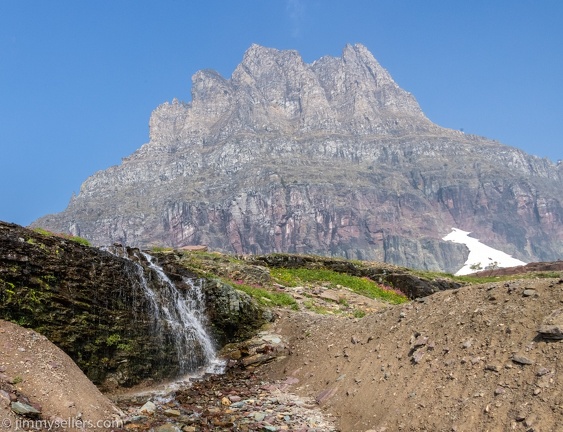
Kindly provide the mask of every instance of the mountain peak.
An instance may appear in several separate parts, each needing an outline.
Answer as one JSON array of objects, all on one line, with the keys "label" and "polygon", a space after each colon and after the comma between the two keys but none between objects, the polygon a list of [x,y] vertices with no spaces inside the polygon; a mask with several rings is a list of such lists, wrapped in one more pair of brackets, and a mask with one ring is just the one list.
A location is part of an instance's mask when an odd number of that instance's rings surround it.
[{"label": "mountain peak", "polygon": [[194,75],[192,95],[194,101],[193,114],[203,124],[210,126],[208,133],[233,134],[243,132],[308,133],[313,130],[326,133],[377,135],[391,131],[395,134],[410,133],[414,130],[431,130],[436,128],[423,114],[414,97],[396,84],[386,70],[382,68],[365,46],[358,44],[345,46],[341,58],[324,57],[310,64],[305,63],[298,52],[293,50],[280,50],[253,44],[245,53],[241,63],[237,66],[229,80],[223,80],[219,75],[208,72],[199,72]]},{"label": "mountain peak", "polygon": [[255,44],[248,49],[228,80],[212,70],[201,70],[192,77],[192,99],[190,103],[169,102],[155,109],[150,118],[150,141],[116,167],[99,172],[86,180],[63,214],[43,218],[36,224],[57,232],[68,232],[85,237],[97,244],[122,243],[142,245],[157,244],[177,246],[201,244],[238,253],[295,252],[336,255],[393,262],[401,265],[457,271],[466,260],[467,247],[441,240],[452,225],[475,233],[489,245],[525,261],[552,259],[561,255],[563,209],[560,192],[563,188],[561,169],[498,143],[439,127],[426,118],[413,96],[399,87],[363,44],[345,45],[341,57],[324,57],[306,64],[297,51],[268,48]]}]

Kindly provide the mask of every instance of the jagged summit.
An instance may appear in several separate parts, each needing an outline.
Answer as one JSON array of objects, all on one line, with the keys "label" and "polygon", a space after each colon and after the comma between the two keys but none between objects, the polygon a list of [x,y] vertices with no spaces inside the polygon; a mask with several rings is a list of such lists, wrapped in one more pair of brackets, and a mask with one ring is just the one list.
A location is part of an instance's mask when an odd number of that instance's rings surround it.
[{"label": "jagged summit", "polygon": [[291,134],[324,133],[328,134],[341,133],[360,135],[404,134],[415,131],[419,133],[437,129],[423,114],[414,97],[399,87],[363,45],[346,45],[341,58],[325,57],[310,64],[304,62],[298,52],[267,48],[254,44],[246,52],[240,65],[236,67],[230,79],[225,79],[213,70],[201,70],[192,77],[192,104],[176,107],[165,104],[155,111],[151,120],[151,139],[160,136],[152,129],[161,127],[185,130],[190,136],[223,138],[239,133],[276,133]]},{"label": "jagged summit", "polygon": [[563,255],[562,171],[550,162],[486,139],[439,127],[427,119],[413,96],[399,87],[363,44],[346,45],[340,58],[325,56],[308,65],[297,52],[251,45],[228,80],[213,70],[200,70],[193,75],[191,103],[175,101],[158,106],[150,117],[150,140],[118,166],[99,172],[87,179],[64,212],[39,219],[34,225],[80,235],[98,244],[118,242],[134,245],[171,245],[206,244],[213,248],[240,253],[283,251],[335,255],[385,261],[415,267],[457,271],[467,259],[468,249],[442,240],[452,226],[475,233],[485,243],[525,261],[554,260]]}]

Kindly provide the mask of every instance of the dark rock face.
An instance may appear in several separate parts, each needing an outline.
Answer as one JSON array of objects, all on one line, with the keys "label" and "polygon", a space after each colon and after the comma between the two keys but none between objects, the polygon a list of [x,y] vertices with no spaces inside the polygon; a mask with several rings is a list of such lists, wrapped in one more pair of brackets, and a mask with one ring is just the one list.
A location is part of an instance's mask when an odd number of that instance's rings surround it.
[{"label": "dark rock face", "polygon": [[[87,247],[66,239],[44,235],[10,224],[0,222],[0,318],[13,321],[42,333],[70,356],[94,383],[107,387],[118,385],[129,386],[148,378],[157,380],[177,375],[179,371],[178,353],[171,328],[161,328],[159,332],[154,332],[154,322],[149,302],[139,283],[139,267],[132,261],[92,247]],[[246,295],[224,284],[218,289],[216,281],[206,281],[203,290],[209,314],[208,321],[214,322],[210,329],[218,346],[245,338],[263,323],[266,317],[263,310]],[[180,289],[189,289],[177,275],[190,275],[188,270],[171,267],[170,277]],[[144,268],[146,280],[158,287],[155,274]],[[197,345],[193,353],[197,356]]]},{"label": "dark rock face", "polygon": [[34,225],[82,236],[100,245],[114,242],[142,246],[151,244],[177,246],[203,243],[215,249],[239,253],[295,252],[384,261],[417,268],[457,272],[469,253],[464,246],[452,245],[441,240],[454,227],[473,232],[481,241],[525,261],[553,261],[563,256],[563,167],[487,139],[438,127],[425,117],[413,96],[399,87],[363,45],[347,46],[341,58],[325,57],[306,65],[295,51],[280,51],[253,45],[228,80],[207,69],[192,76],[192,103],[168,102],[155,109],[150,120],[150,141],[119,165],[99,172],[87,179],[64,212],[39,219]]}]

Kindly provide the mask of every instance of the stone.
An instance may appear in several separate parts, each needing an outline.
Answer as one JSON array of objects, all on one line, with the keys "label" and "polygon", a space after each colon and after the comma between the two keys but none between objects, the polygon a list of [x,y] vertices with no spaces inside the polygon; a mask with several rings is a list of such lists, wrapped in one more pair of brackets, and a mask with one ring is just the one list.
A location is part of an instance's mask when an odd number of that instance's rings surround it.
[{"label": "stone", "polygon": [[241,363],[244,367],[255,366],[266,362],[271,360],[277,356],[273,353],[259,353],[261,354],[257,354],[242,358]]},{"label": "stone", "polygon": [[532,365],[533,363],[533,361],[527,357],[523,355],[519,354],[515,354],[514,356],[513,354],[512,361],[515,363],[523,365]]},{"label": "stone", "polygon": [[416,364],[420,363],[422,359],[425,355],[425,352],[421,350],[418,350],[414,352],[412,356],[412,361]]},{"label": "stone", "polygon": [[334,387],[332,388],[328,388],[322,391],[315,397],[315,401],[316,401],[318,405],[322,405],[328,400],[336,394],[338,388]]},{"label": "stone", "polygon": [[155,404],[151,401],[147,401],[138,411],[140,414],[146,414],[150,415],[154,414],[157,408]]},{"label": "stone", "polygon": [[171,423],[166,423],[161,425],[154,428],[154,432],[180,432],[181,430],[179,427]]},{"label": "stone", "polygon": [[0,389],[0,401],[6,405],[6,406],[10,404],[11,400],[10,395],[9,393],[2,389]]},{"label": "stone", "polygon": [[263,340],[271,343],[276,345],[281,343],[282,341],[281,337],[278,335],[268,334],[268,335],[261,336]]},{"label": "stone", "polygon": [[499,372],[502,368],[502,366],[498,364],[488,364],[485,366],[485,370],[496,372]]},{"label": "stone", "polygon": [[531,297],[536,296],[538,295],[537,291],[536,291],[532,289],[527,289],[523,291],[523,296],[526,297]]},{"label": "stone", "polygon": [[179,410],[175,409],[167,409],[164,411],[164,415],[168,417],[179,417],[181,416],[181,412]]},{"label": "stone", "polygon": [[541,367],[536,373],[537,376],[540,377],[545,375],[549,373],[550,373],[550,369],[543,367]]},{"label": "stone", "polygon": [[41,411],[38,410],[34,407],[30,405],[16,401],[11,403],[11,409],[17,414],[26,416],[26,415],[30,416],[36,415],[40,415]]},{"label": "stone", "polygon": [[341,298],[339,294],[329,289],[320,293],[319,297],[324,300],[327,300],[335,302],[339,302]]},{"label": "stone", "polygon": [[418,336],[414,342],[413,347],[415,349],[423,346],[427,344],[428,340],[428,337],[420,335],[421,336]]},{"label": "stone", "polygon": [[539,334],[545,339],[558,340],[563,340],[563,309],[558,309],[553,311],[548,315],[544,319],[538,330]]}]

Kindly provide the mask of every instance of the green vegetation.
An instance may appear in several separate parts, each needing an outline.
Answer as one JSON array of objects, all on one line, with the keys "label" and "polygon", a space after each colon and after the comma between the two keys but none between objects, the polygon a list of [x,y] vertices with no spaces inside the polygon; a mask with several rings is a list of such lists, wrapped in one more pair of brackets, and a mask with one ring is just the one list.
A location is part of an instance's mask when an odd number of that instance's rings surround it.
[{"label": "green vegetation", "polygon": [[[86,246],[91,246],[91,243],[86,239],[78,236],[74,236],[69,234],[59,233],[54,233],[39,227],[33,229],[33,231],[41,235],[49,237],[53,236],[66,239],[80,244]],[[34,244],[33,240],[29,238],[28,243]],[[57,252],[58,254],[58,249]]]},{"label": "green vegetation", "polygon": [[174,251],[174,249],[169,247],[153,246],[150,248],[152,254],[153,252],[154,254],[159,253],[168,253]]},{"label": "green vegetation", "polygon": [[423,278],[432,280],[437,279],[450,279],[454,281],[472,285],[477,284],[496,282],[508,281],[516,279],[552,278],[558,278],[562,277],[562,272],[538,272],[520,273],[513,275],[492,276],[492,271],[495,269],[487,269],[491,271],[491,276],[479,276],[465,275],[457,276],[447,273],[443,273],[432,271],[415,270],[411,269],[405,269],[412,274]]},{"label": "green vegetation", "polygon": [[303,302],[303,306],[307,309],[313,312],[324,315],[328,314],[328,310],[326,308],[319,306],[315,305],[313,301],[311,300],[307,300]]},{"label": "green vegetation", "polygon": [[119,334],[112,334],[106,338],[106,345],[109,346],[114,346],[118,345],[121,340],[121,338]]},{"label": "green vegetation", "polygon": [[407,297],[401,293],[388,287],[384,287],[367,278],[352,276],[347,274],[325,269],[290,268],[276,268],[270,270],[271,276],[280,283],[289,286],[298,286],[307,283],[314,283],[325,282],[329,283],[331,288],[336,288],[337,284],[348,288],[354,292],[370,298],[383,300],[393,304],[399,304],[408,301]]},{"label": "green vegetation", "polygon": [[363,318],[366,314],[366,312],[360,309],[356,309],[355,311],[354,309],[353,316],[356,318]]},{"label": "green vegetation", "polygon": [[54,235],[53,233],[49,231],[39,227],[35,228],[34,227],[33,231],[39,234],[46,236],[50,236]]},{"label": "green vegetation", "polygon": [[85,246],[91,246],[91,244],[87,239],[77,236],[70,236],[65,238]]},{"label": "green vegetation", "polygon": [[276,306],[297,308],[297,303],[293,297],[285,293],[269,291],[269,290],[240,283],[233,284],[229,281],[226,282],[232,284],[235,288],[244,292],[256,299],[258,303],[268,306]]}]

